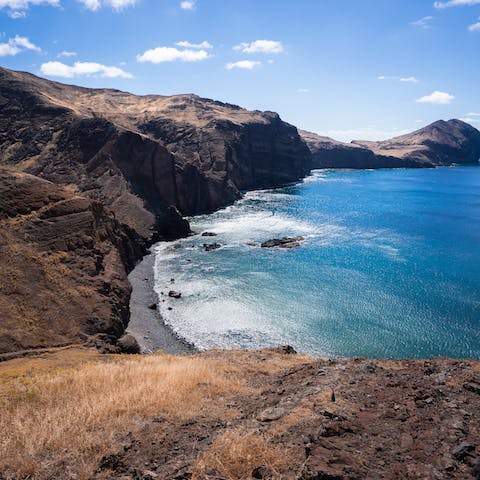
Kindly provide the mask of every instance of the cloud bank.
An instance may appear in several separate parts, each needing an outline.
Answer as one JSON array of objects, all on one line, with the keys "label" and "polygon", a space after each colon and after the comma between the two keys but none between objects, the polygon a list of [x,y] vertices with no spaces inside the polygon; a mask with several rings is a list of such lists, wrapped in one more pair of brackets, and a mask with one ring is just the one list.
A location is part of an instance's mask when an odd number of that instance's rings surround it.
[{"label": "cloud bank", "polygon": [[455,98],[454,96],[448,93],[440,91],[435,91],[428,95],[424,96],[416,100],[417,103],[421,103],[436,104],[441,105],[450,104]]},{"label": "cloud bank", "polygon": [[120,11],[128,7],[134,6],[137,2],[137,0],[76,0],[84,5],[87,9],[92,11],[96,11],[104,7],[110,7],[116,11]]},{"label": "cloud bank", "polygon": [[226,64],[226,66],[227,70],[238,69],[242,69],[251,70],[256,67],[261,65],[261,61],[243,60],[242,61],[232,62]]},{"label": "cloud bank", "polygon": [[434,2],[434,7],[438,9],[442,9],[459,6],[470,6],[480,4],[480,0],[451,0],[447,1],[438,1]]},{"label": "cloud bank", "polygon": [[58,61],[51,61],[42,64],[40,70],[42,74],[49,76],[61,77],[66,78],[71,78],[77,76],[98,76],[108,78],[133,78],[133,75],[117,67],[109,66],[94,62],[76,62],[71,66],[70,66]]},{"label": "cloud bank", "polygon": [[172,47],[159,47],[150,49],[141,54],[137,55],[137,62],[148,62],[156,64],[166,62],[182,61],[185,62],[197,62],[209,58],[209,55],[207,51],[203,49],[186,49],[182,50]]},{"label": "cloud bank", "polygon": [[24,51],[32,51],[41,52],[41,49],[30,41],[27,37],[17,35],[13,38],[11,38],[6,42],[0,44],[0,57],[5,56],[14,56]]},{"label": "cloud bank", "polygon": [[234,50],[249,54],[265,53],[266,54],[278,54],[283,52],[284,48],[281,42],[277,41],[267,40],[257,40],[251,43],[243,42],[235,46]]}]

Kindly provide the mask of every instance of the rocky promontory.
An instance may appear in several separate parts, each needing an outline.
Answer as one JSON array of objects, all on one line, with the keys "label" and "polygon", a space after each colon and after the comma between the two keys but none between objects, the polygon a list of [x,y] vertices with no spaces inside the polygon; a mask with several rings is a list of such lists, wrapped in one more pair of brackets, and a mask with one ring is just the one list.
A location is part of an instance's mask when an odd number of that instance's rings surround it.
[{"label": "rocky promontory", "polygon": [[416,168],[442,166],[446,166],[454,164],[478,164],[480,157],[480,132],[469,124],[457,119],[447,121],[439,120],[415,132],[383,141],[377,142],[356,140],[350,143],[339,142],[331,138],[304,131],[300,132],[302,137],[309,147],[313,158],[313,168],[351,168],[355,169],[372,168]]}]

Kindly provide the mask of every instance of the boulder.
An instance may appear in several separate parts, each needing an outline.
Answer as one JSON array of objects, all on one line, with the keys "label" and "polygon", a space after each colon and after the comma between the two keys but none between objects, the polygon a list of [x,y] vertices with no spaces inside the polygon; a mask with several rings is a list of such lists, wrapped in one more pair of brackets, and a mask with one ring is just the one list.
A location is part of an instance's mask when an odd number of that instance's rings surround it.
[{"label": "boulder", "polygon": [[261,246],[263,248],[272,248],[276,247],[283,248],[297,248],[300,246],[300,242],[304,240],[304,237],[300,236],[294,237],[287,237],[271,239],[262,243]]},{"label": "boulder", "polygon": [[205,243],[204,242],[203,247],[206,252],[218,249],[222,246],[221,245],[215,242],[216,243],[211,243],[209,244]]},{"label": "boulder", "polygon": [[117,341],[117,345],[122,353],[129,354],[140,354],[140,347],[137,341],[133,335],[129,334],[125,334]]},{"label": "boulder", "polygon": [[182,216],[176,207],[171,204],[166,210],[160,219],[158,229],[158,234],[168,240],[173,240],[188,236],[191,232],[189,222],[185,219]]}]

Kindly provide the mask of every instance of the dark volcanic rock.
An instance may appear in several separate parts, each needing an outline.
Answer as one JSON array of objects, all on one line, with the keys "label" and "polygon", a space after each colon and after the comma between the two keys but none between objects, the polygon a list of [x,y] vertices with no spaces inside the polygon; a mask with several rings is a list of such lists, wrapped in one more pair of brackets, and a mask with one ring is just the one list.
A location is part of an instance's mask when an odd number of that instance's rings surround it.
[{"label": "dark volcanic rock", "polygon": [[457,460],[459,461],[463,461],[471,452],[475,450],[475,446],[471,444],[467,443],[462,443],[462,444],[456,447],[452,452],[453,457]]},{"label": "dark volcanic rock", "polygon": [[[240,190],[273,187],[295,181],[308,174],[311,166],[311,154],[293,126],[287,124],[272,112],[247,111],[238,107],[190,95],[167,97],[150,95],[141,97],[115,90],[89,89],[47,81],[30,74],[0,69],[0,96],[3,100],[0,112],[0,163],[40,176],[56,183],[73,186],[90,197],[105,204],[114,211],[118,219],[147,238],[156,231],[156,223],[171,204],[184,215],[209,212],[233,202],[241,196]],[[162,222],[159,228],[175,239],[178,229],[169,230],[168,221],[166,227]],[[186,232],[185,224],[180,230]]]},{"label": "dark volcanic rock", "polygon": [[477,164],[480,157],[480,132],[470,125],[459,120],[454,119],[447,121],[440,120],[412,133],[381,142],[355,141],[349,144],[341,142],[304,131],[300,132],[311,151],[313,159],[313,168],[386,168],[427,167],[458,164]]},{"label": "dark volcanic rock", "polygon": [[135,233],[129,228],[120,224],[112,213],[99,202],[79,196],[49,182],[27,174],[0,171],[0,278],[0,353],[23,349],[36,348],[75,342],[84,342],[90,335],[104,342],[113,342],[122,335],[129,319],[128,309],[130,290],[127,274],[145,251]]},{"label": "dark volcanic rock", "polygon": [[264,242],[261,245],[262,248],[271,248],[276,247],[289,249],[290,248],[296,248],[300,246],[300,242],[304,240],[304,237],[300,236],[295,237],[285,237],[276,239],[272,239]]},{"label": "dark volcanic rock", "polygon": [[127,334],[117,340],[117,345],[122,353],[131,354],[140,354],[140,347],[137,341],[133,335]]},{"label": "dark volcanic rock", "polygon": [[207,252],[215,250],[220,248],[221,246],[219,243],[215,242],[213,243],[204,243],[203,246],[204,250]]},{"label": "dark volcanic rock", "polygon": [[169,240],[173,240],[184,237],[188,236],[191,232],[189,222],[185,219],[182,216],[178,210],[175,206],[169,206],[161,218],[158,229],[158,233],[166,239]]},{"label": "dark volcanic rock", "polygon": [[169,297],[177,299],[181,298],[181,293],[173,290],[170,290],[168,294]]}]

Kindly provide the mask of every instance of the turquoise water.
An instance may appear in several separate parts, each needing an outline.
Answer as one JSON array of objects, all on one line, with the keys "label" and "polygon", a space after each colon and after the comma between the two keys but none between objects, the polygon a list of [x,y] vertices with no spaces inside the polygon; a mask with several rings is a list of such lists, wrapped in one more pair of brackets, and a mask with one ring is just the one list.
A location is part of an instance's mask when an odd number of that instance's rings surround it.
[{"label": "turquoise water", "polygon": [[[194,237],[157,246],[156,273],[157,291],[166,293],[172,288],[183,293],[179,301],[160,294],[160,308],[167,321],[178,333],[202,348],[254,348],[279,344],[291,344],[300,351],[323,355],[424,358],[439,355],[480,358],[480,167],[456,167],[422,170],[318,171],[298,185],[272,191],[251,192],[234,205],[216,213],[191,219],[192,229],[199,233],[209,231],[217,233],[217,237]],[[245,245],[287,235],[303,235],[305,239],[300,248],[293,250],[267,249]],[[206,253],[201,244],[217,241],[223,247]]]}]

